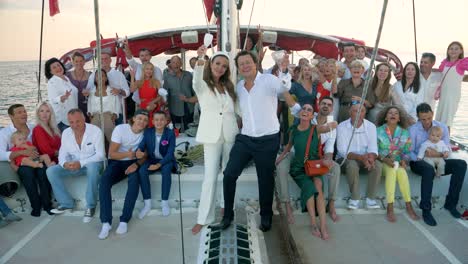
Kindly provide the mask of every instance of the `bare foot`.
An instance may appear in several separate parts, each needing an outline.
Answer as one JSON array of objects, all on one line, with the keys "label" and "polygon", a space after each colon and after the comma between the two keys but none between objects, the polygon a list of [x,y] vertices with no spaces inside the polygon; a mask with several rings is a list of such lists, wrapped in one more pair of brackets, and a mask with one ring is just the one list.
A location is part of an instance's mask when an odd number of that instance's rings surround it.
[{"label": "bare foot", "polygon": [[387,216],[386,216],[388,221],[392,223],[395,223],[396,221],[396,217],[393,211],[389,212],[387,212]]},{"label": "bare foot", "polygon": [[311,228],[312,226],[312,235],[317,237],[321,238],[321,233],[319,229],[316,225],[312,225]]},{"label": "bare foot", "polygon": [[287,215],[289,225],[290,224],[294,224],[295,221],[293,213],[293,210],[290,204],[291,203],[286,203]]},{"label": "bare foot", "polygon": [[203,225],[197,224],[195,224],[192,229],[192,235],[195,235],[199,233],[203,227]]},{"label": "bare foot", "polygon": [[407,204],[406,210],[408,214],[411,219],[416,221],[420,219],[420,218],[415,212],[410,203],[409,207]]},{"label": "bare foot", "polygon": [[338,222],[340,218],[337,214],[334,206],[329,206],[329,215],[333,222]]},{"label": "bare foot", "polygon": [[321,236],[322,240],[328,240],[329,238],[329,236],[328,231],[326,226],[321,226]]}]

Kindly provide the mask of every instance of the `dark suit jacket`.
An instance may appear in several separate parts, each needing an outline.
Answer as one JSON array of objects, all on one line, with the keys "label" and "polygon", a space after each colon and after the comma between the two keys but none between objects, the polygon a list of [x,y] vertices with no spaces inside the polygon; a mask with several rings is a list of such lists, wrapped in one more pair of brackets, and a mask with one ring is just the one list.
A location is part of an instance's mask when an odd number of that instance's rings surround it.
[{"label": "dark suit jacket", "polygon": [[[175,148],[175,136],[174,131],[166,127],[162,135],[161,139],[159,143],[159,151],[163,157],[159,162],[162,166],[167,164],[172,163],[173,167],[176,168],[176,160],[174,156]],[[144,133],[144,138],[140,143],[138,148],[142,151],[146,151],[148,155],[148,159],[152,160],[156,159],[154,152],[155,150],[155,127],[151,128],[147,128]]]}]

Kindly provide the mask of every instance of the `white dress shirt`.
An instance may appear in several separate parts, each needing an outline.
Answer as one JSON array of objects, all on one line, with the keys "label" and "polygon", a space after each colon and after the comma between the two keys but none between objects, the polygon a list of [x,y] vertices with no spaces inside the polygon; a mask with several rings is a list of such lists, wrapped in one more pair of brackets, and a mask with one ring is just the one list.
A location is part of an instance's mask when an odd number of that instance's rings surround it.
[{"label": "white dress shirt", "polygon": [[[48,95],[48,99],[51,104],[55,114],[57,123],[61,122],[66,125],[69,125],[68,121],[67,116],[68,111],[74,108],[78,108],[78,90],[71,82],[67,76],[64,76],[65,80],[61,78],[54,75],[51,79],[48,80],[47,87]],[[72,91],[70,95],[63,103],[60,98],[68,91]]]},{"label": "white dress shirt", "polygon": [[[323,149],[325,154],[331,153],[332,155],[334,152],[334,146],[336,139],[336,133],[335,129],[333,129],[330,131],[325,133],[321,133],[320,136],[321,140],[321,144],[325,146],[324,147]],[[318,125],[317,120],[317,115],[315,115],[315,117],[311,120],[311,124],[314,125]]]},{"label": "white dress shirt", "polygon": [[424,102],[424,91],[422,87],[421,86],[417,94],[414,93],[412,88],[408,89],[405,93],[403,90],[403,87],[401,81],[399,81],[394,84],[393,89],[396,93],[400,99],[403,106],[408,114],[409,115],[416,120],[418,120],[417,114],[416,111],[416,107],[420,104]]},{"label": "white dress shirt", "polygon": [[267,135],[271,135],[279,132],[279,123],[276,115],[277,107],[278,95],[288,91],[287,83],[282,83],[280,79],[270,74],[262,74],[257,72],[253,87],[248,91],[245,87],[245,80],[239,81],[236,88],[239,101],[240,110],[242,115],[243,128],[242,129],[241,134],[253,137],[259,137]]},{"label": "white dress shirt", "polygon": [[[125,92],[125,96],[120,95],[122,94],[116,95],[120,97],[119,98],[120,105],[119,109],[119,113],[120,115],[123,111],[122,112],[123,106],[123,99],[129,96],[130,95],[130,91],[127,80],[126,79],[123,73],[119,71],[112,68],[111,69],[108,73],[107,71],[107,76],[109,83],[110,88],[115,88],[126,91]],[[96,87],[94,83],[95,76],[95,72],[93,72],[90,76],[88,80],[87,89],[89,89],[91,94],[92,93],[96,91]]]},{"label": "white dress shirt", "polygon": [[63,167],[65,162],[75,161],[79,161],[82,167],[89,163],[103,161],[105,156],[104,145],[102,134],[100,128],[94,125],[86,123],[85,126],[86,126],[82,141],[80,147],[76,141],[74,131],[70,128],[65,129],[62,134],[61,145],[58,158],[59,164]]},{"label": "white dress shirt", "polygon": [[[0,161],[9,161],[11,153],[10,149],[14,146],[13,145],[11,141],[11,135],[18,130],[11,123],[10,125],[1,129],[0,130]],[[30,132],[27,139],[28,141],[32,142],[32,132],[34,127],[35,126],[31,124],[27,124],[28,128],[29,128]]]},{"label": "white dress shirt", "polygon": [[423,92],[424,96],[424,102],[428,103],[431,107],[433,111],[435,108],[435,103],[434,94],[441,81],[442,77],[442,73],[438,72],[431,72],[431,73],[427,79],[426,80],[422,74],[420,74],[420,84],[421,92]]},{"label": "white dress shirt", "polygon": [[348,152],[346,152],[349,142],[351,138],[353,129],[353,125],[350,118],[338,124],[337,131],[337,145],[338,157],[344,158],[347,157],[348,153],[353,153],[361,155],[368,153],[374,153],[378,156],[377,139],[377,135],[376,126],[364,118],[363,122],[360,127],[355,129],[354,136]]}]

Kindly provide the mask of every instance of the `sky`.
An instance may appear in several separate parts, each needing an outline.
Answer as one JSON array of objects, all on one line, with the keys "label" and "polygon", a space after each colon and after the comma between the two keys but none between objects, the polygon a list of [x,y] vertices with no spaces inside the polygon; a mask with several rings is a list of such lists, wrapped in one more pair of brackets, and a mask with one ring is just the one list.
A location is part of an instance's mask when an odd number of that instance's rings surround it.
[{"label": "sky", "polygon": [[[383,1],[377,0],[290,0],[286,1],[272,0],[255,0],[251,24],[295,29],[328,35],[336,35],[364,40],[369,47],[374,45],[379,23]],[[100,30],[104,38],[114,37],[117,32],[119,36],[130,35],[169,28],[206,24],[201,0],[100,0]],[[416,5],[418,53],[428,51],[438,54],[444,54],[448,44],[452,41],[459,40],[468,48],[467,22],[468,0],[414,0]],[[39,54],[41,0],[0,0],[0,33],[2,40],[0,46],[0,61],[38,60]],[[94,8],[94,0],[59,0],[60,14],[50,18],[47,0],[44,19],[43,58],[58,57],[75,48],[88,47],[90,42],[95,39]],[[413,21],[412,12],[412,0],[389,0],[380,46],[396,53],[414,53]],[[240,15],[240,22],[243,26],[248,24],[254,0],[245,0]]]}]

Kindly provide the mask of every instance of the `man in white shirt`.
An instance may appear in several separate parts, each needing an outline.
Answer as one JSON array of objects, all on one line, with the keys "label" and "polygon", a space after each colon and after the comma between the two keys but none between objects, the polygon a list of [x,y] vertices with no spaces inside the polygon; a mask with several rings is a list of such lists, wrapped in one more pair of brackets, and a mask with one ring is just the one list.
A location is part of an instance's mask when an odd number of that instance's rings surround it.
[{"label": "man in white shirt", "polygon": [[[354,102],[350,109],[350,118],[340,123],[337,128],[337,134],[340,136],[337,138],[338,164],[345,158],[347,158],[343,165],[347,177],[351,195],[348,205],[348,209],[358,209],[360,197],[359,182],[359,171],[364,168],[368,170],[368,177],[367,196],[366,201],[368,209],[378,209],[380,207],[375,200],[376,191],[381,177],[382,168],[382,164],[376,159],[378,155],[377,140],[377,133],[375,125],[364,118],[366,112],[366,108],[361,106],[358,101],[355,105]],[[353,131],[353,125],[356,119],[358,120],[351,144],[348,151],[348,147]],[[358,117],[358,111],[361,107],[360,115]]]},{"label": "man in white shirt", "polygon": [[424,94],[424,101],[430,105],[432,109],[435,109],[435,103],[434,94],[437,88],[441,81],[442,75],[440,72],[433,72],[432,70],[436,61],[435,55],[431,53],[423,53],[420,62],[420,82],[422,91]]},{"label": "man in white shirt", "polygon": [[70,124],[70,128],[65,129],[62,135],[61,146],[59,151],[58,164],[47,169],[47,176],[50,182],[56,198],[59,204],[58,208],[51,211],[56,214],[61,214],[72,209],[74,205],[73,197],[69,193],[64,185],[63,178],[67,176],[73,176],[86,175],[88,179],[86,194],[86,208],[83,221],[86,223],[91,221],[97,204],[98,184],[105,154],[102,132],[99,127],[85,123],[85,118],[83,112],[79,109],[73,109],[68,112],[67,117]]},{"label": "man in white shirt", "polygon": [[[133,56],[129,46],[128,40],[126,38],[123,43],[124,43],[124,49],[126,56],[127,61],[130,67],[131,67],[136,71],[135,78],[137,80],[141,80],[142,78],[142,64],[147,63],[145,62],[150,62],[152,57],[151,54],[150,50],[146,48],[143,48],[139,50],[139,58],[141,62],[141,63],[137,62]],[[158,80],[161,84],[161,88],[162,87],[163,81],[163,75],[161,69],[154,65],[154,72],[153,77]]]},{"label": "man in white shirt", "polygon": [[351,77],[351,73],[350,68],[351,68],[351,64],[356,58],[356,47],[354,43],[350,42],[348,43],[344,43],[342,46],[342,54],[344,58],[344,60],[343,62],[346,67],[344,76],[342,78],[343,80],[352,78]]},{"label": "man in white shirt", "polygon": [[22,104],[13,104],[8,109],[8,114],[12,122],[10,125],[0,130],[0,170],[2,173],[1,177],[0,194],[7,197],[13,195],[18,188],[20,183],[20,179],[15,171],[17,167],[13,170],[10,164],[10,160],[13,160],[17,157],[22,155],[31,157],[32,158],[38,158],[39,156],[37,150],[29,149],[12,152],[10,150],[13,146],[10,138],[13,133],[17,131],[22,131],[27,137],[28,141],[32,142],[32,133],[34,125],[27,123],[27,112],[25,108]]},{"label": "man in white shirt", "polygon": [[241,51],[236,55],[235,62],[240,74],[244,79],[237,84],[236,90],[238,97],[238,101],[242,115],[243,126],[240,134],[237,135],[231,151],[229,160],[225,170],[223,183],[224,189],[225,210],[221,228],[225,229],[229,227],[234,217],[233,209],[237,179],[249,161],[253,159],[256,166],[258,180],[261,222],[260,229],[265,232],[271,229],[274,180],[275,159],[279,148],[279,123],[276,115],[278,95],[282,94],[289,106],[300,108],[291,97],[288,92],[288,85],[280,80],[287,65],[281,64],[280,79],[270,74],[262,74],[257,71],[257,57],[248,51]]},{"label": "man in white shirt", "polygon": [[319,112],[314,118],[311,122],[313,125],[324,126],[328,126],[329,131],[325,133],[321,133],[320,136],[322,147],[324,154],[323,159],[332,163],[329,173],[327,174],[328,178],[328,212],[331,218],[335,223],[339,218],[336,213],[335,207],[334,203],[336,199],[336,193],[339,183],[341,172],[341,168],[337,163],[333,161],[334,147],[336,139],[336,122],[329,122],[328,117],[333,117],[333,97],[325,96],[320,100],[319,105]]},{"label": "man in white shirt", "polygon": [[[125,108],[124,99],[130,95],[130,90],[126,79],[122,72],[114,69],[111,66],[112,59],[110,54],[102,52],[101,57],[101,67],[107,72],[107,76],[109,83],[110,88],[111,86],[111,94],[114,96],[119,96],[120,107],[119,110],[119,117],[116,121],[116,125],[123,123],[123,112]],[[95,71],[90,76],[88,80],[87,89],[89,89],[92,94],[97,90],[94,84],[95,80]]]}]

